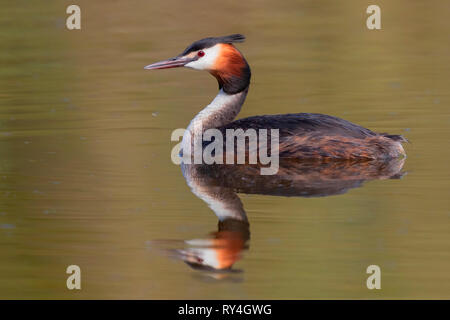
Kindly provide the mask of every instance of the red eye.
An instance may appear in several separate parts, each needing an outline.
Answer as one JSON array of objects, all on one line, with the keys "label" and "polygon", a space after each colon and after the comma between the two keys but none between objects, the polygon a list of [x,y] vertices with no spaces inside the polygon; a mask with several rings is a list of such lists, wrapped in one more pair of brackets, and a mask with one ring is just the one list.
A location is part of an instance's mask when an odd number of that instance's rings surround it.
[{"label": "red eye", "polygon": [[201,50],[199,52],[198,50],[198,55],[199,57],[203,57],[205,54],[205,52]]}]

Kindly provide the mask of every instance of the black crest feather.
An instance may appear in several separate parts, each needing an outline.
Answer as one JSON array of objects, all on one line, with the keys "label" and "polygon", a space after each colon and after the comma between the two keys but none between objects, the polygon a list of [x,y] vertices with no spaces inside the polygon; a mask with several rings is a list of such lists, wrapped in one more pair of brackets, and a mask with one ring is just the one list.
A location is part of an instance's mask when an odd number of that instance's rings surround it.
[{"label": "black crest feather", "polygon": [[213,46],[219,43],[231,44],[232,43],[244,42],[245,40],[245,36],[241,34],[233,34],[231,35],[219,37],[210,37],[206,38],[196,41],[186,48],[181,55],[185,55],[191,52],[200,50],[208,48]]}]

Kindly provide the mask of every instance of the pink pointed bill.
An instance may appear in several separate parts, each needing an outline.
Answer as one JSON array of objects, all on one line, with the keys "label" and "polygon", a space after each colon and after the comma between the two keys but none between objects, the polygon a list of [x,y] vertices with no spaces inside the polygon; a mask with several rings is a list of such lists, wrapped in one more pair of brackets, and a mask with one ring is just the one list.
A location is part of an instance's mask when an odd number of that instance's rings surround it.
[{"label": "pink pointed bill", "polygon": [[181,57],[177,57],[169,59],[168,59],[145,66],[144,69],[151,70],[172,68],[181,67],[185,65],[190,62],[194,61],[196,59]]}]

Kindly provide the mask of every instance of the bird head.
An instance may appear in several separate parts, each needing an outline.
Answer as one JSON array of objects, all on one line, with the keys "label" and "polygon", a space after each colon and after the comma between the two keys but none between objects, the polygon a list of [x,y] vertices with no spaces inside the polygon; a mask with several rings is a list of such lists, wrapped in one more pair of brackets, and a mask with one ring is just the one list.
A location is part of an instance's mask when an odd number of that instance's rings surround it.
[{"label": "bird head", "polygon": [[144,67],[148,70],[163,69],[182,67],[186,67],[198,70],[206,70],[218,79],[219,87],[229,94],[234,94],[245,90],[249,85],[251,74],[249,66],[243,55],[232,43],[243,42],[246,38],[240,34],[234,34],[227,36],[206,38],[196,41],[190,45],[180,54],[176,57],[154,63]]}]

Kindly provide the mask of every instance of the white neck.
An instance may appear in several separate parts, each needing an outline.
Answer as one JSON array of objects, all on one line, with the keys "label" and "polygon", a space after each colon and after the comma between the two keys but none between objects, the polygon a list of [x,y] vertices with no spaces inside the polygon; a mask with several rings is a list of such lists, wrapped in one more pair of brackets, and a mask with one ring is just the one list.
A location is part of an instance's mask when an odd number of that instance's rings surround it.
[{"label": "white neck", "polygon": [[182,149],[186,143],[193,141],[193,139],[187,139],[187,135],[193,135],[201,133],[207,129],[220,127],[232,122],[240,111],[248,92],[248,88],[236,94],[227,94],[221,89],[212,102],[196,115],[189,125],[183,138],[182,145]]}]

